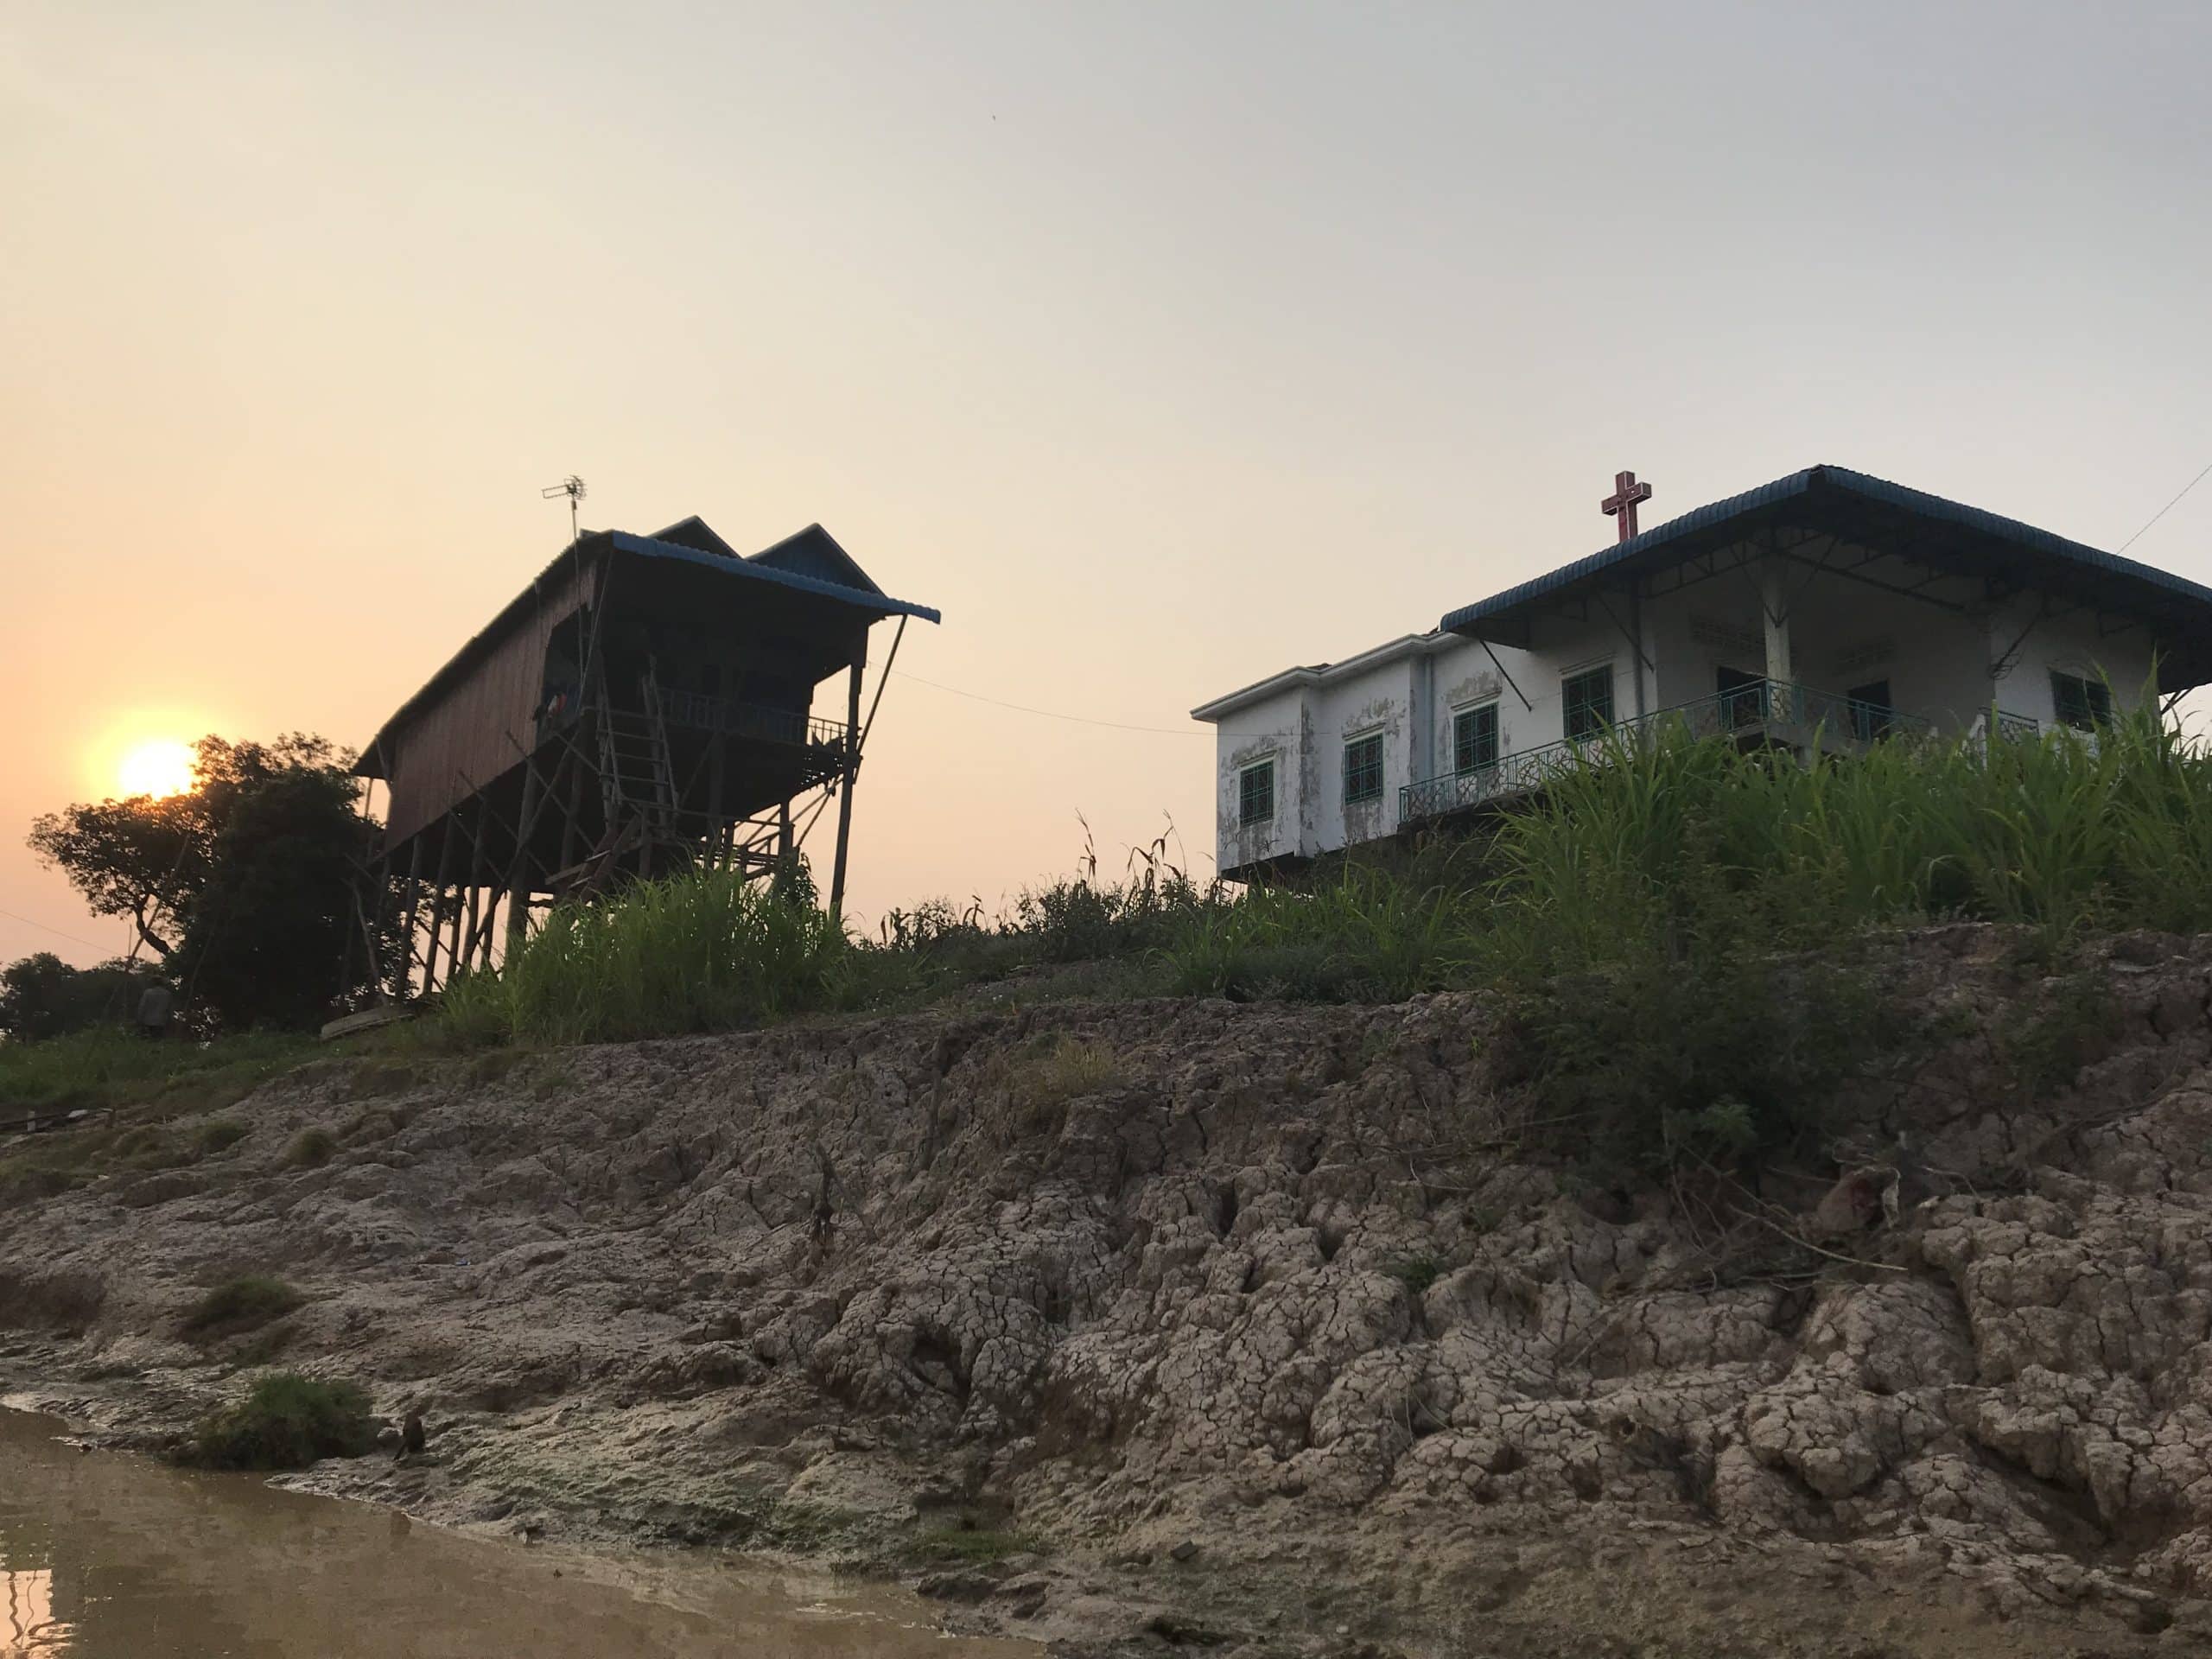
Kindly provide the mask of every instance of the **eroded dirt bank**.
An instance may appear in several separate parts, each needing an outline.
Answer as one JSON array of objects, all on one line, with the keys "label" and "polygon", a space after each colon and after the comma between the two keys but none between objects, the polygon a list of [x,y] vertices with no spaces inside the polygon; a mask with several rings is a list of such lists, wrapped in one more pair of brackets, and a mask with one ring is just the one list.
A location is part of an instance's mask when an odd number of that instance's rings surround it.
[{"label": "eroded dirt bank", "polygon": [[[1894,1217],[1802,1249],[1808,1219],[1721,1229],[1682,1193],[1590,1191],[1522,1149],[1491,1014],[1471,997],[1362,1009],[1147,1001],[931,1015],[476,1062],[328,1063],[283,1079],[231,1111],[245,1136],[188,1168],[121,1175],[0,1215],[0,1376],[26,1401],[141,1440],[171,1433],[264,1358],[362,1380],[385,1410],[428,1420],[429,1454],[322,1465],[313,1483],[436,1517],[563,1535],[794,1548],[918,1574],[963,1624],[1117,1650],[1874,1656],[2194,1652],[2212,1630],[2212,942],[2124,938],[2063,981],[2041,978],[2005,935],[1959,927],[1900,944],[1892,973],[1934,1046],[1850,1106],[1845,1161],[1899,1164]],[[276,1272],[311,1297],[279,1326],[204,1348],[177,1335],[184,1309],[228,1276]],[[2088,1001],[2088,1064],[2051,1076],[2046,1031]],[[322,1127],[339,1142],[326,1166],[288,1164],[299,1134]],[[1770,1190],[1777,1217],[1808,1215],[1821,1185]]]}]

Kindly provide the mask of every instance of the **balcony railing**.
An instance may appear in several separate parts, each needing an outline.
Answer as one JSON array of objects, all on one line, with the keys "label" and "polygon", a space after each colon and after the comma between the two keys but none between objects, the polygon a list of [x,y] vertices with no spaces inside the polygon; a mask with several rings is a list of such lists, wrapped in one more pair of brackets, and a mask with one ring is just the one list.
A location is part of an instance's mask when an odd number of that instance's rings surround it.
[{"label": "balcony railing", "polygon": [[[1557,772],[1604,760],[1611,744],[1679,732],[1694,738],[1777,735],[1808,741],[1817,732],[1824,747],[1856,748],[1885,737],[1931,732],[1932,722],[1885,706],[1789,683],[1756,679],[1707,698],[1611,723],[1596,733],[1501,756],[1494,762],[1401,787],[1401,823],[1415,822],[1535,791]],[[2040,728],[2033,718],[1997,711],[1994,730],[2002,741],[2032,739]]]},{"label": "balcony railing", "polygon": [[842,747],[848,728],[841,722],[818,718],[802,712],[663,687],[658,692],[663,720],[671,725],[799,747]]}]

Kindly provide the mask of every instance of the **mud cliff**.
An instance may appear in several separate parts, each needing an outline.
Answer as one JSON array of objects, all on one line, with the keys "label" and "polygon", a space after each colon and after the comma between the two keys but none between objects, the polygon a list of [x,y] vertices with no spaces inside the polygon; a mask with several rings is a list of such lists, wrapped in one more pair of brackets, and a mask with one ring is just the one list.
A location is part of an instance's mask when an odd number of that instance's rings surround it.
[{"label": "mud cliff", "polygon": [[[2128,937],[2051,978],[2006,934],[1961,926],[1899,940],[1888,976],[1926,1038],[1834,1109],[1835,1161],[1768,1184],[1749,1220],[1684,1189],[1591,1185],[1553,1133],[1530,1140],[1495,1014],[1474,996],[1354,1008],[1194,1002],[1040,1003],[518,1057],[312,1065],[230,1110],[244,1137],[188,1167],[116,1175],[0,1216],[0,1371],[30,1399],[125,1437],[158,1438],[268,1361],[362,1380],[385,1411],[424,1414],[429,1453],[321,1465],[314,1484],[445,1519],[599,1537],[793,1548],[918,1567],[967,1621],[1135,1651],[1183,1644],[1418,1653],[1878,1655],[2196,1651],[2212,1627],[2212,942]],[[183,1313],[208,1287],[242,1273],[279,1273],[309,1297],[280,1325],[210,1348],[179,1336]],[[1871,1204],[1820,1202],[1839,1171],[1857,1168]],[[300,1162],[297,1137],[320,1128],[337,1144],[327,1163]]]}]

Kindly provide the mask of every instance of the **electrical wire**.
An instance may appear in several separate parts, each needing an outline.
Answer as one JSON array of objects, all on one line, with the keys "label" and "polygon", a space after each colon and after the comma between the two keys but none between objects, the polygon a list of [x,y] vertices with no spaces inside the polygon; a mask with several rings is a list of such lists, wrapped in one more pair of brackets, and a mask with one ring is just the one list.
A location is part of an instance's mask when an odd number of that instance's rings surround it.
[{"label": "electrical wire", "polygon": [[1058,720],[1118,730],[1168,735],[1209,736],[1211,732],[1197,727],[1165,728],[1105,721],[1023,705],[942,684],[901,671],[893,671],[893,676],[943,691],[1007,709]]},{"label": "electrical wire", "polygon": [[47,933],[97,950],[108,948],[98,943],[51,926],[11,911],[0,908],[0,916],[16,921]]},{"label": "electrical wire", "polygon": [[2209,463],[2173,498],[2116,550],[2114,553],[2122,553],[2152,528],[2208,476],[2212,476],[2212,461]]}]

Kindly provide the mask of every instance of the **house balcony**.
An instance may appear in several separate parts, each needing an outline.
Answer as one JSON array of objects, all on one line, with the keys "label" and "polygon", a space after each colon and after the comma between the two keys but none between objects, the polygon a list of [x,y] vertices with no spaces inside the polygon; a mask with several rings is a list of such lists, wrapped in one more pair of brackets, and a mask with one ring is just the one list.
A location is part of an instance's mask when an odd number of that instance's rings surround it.
[{"label": "house balcony", "polygon": [[[1532,795],[1560,772],[1604,761],[1613,745],[1681,733],[1694,739],[1726,739],[1745,747],[1783,747],[1806,753],[1849,753],[1889,737],[1933,733],[1934,722],[1878,704],[1782,681],[1752,680],[1712,696],[1611,723],[1596,733],[1501,756],[1493,763],[1402,786],[1400,823],[1408,825]],[[2005,741],[2031,740],[2040,729],[2033,717],[1994,711],[1994,735]],[[1988,728],[1988,721],[1976,721],[1975,734]]]},{"label": "house balcony", "polygon": [[661,687],[656,689],[661,717],[669,726],[797,747],[831,748],[842,751],[848,729],[842,722],[819,718],[801,711]]}]

